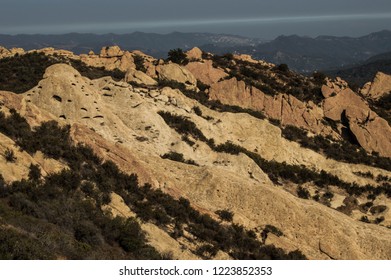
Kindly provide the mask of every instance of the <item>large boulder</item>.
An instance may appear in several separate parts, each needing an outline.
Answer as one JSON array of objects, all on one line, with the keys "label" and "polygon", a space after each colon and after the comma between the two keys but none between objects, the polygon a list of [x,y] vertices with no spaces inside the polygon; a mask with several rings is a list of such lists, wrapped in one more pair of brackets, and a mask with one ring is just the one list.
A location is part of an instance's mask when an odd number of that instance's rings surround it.
[{"label": "large boulder", "polygon": [[187,57],[190,61],[194,61],[195,59],[195,61],[202,60],[202,52],[199,48],[195,47],[190,50],[186,52]]},{"label": "large boulder", "polygon": [[162,65],[158,65],[156,68],[157,73],[160,80],[172,81],[177,82],[183,84],[189,89],[196,89],[197,81],[193,74],[188,70],[186,68],[182,67],[177,64],[173,63],[169,63],[169,64]]},{"label": "large boulder", "polygon": [[125,77],[125,81],[128,82],[134,83],[140,85],[150,86],[154,86],[157,85],[157,81],[150,77],[146,74],[140,71],[138,71],[134,69],[129,69],[126,74]]},{"label": "large boulder", "polygon": [[378,99],[385,95],[391,93],[391,75],[388,75],[381,72],[378,72],[375,77],[373,81],[366,84],[364,86],[361,91],[363,95],[373,99]]},{"label": "large boulder", "polygon": [[350,130],[356,138],[360,145],[368,152],[378,152],[381,156],[390,157],[391,155],[391,129],[386,120],[382,119],[374,112],[370,108],[363,98],[358,95],[348,88],[346,88],[335,95],[324,100],[323,105],[324,113],[326,117],[336,121],[344,123]]},{"label": "large boulder", "polygon": [[335,121],[341,121],[342,114],[348,106],[355,106],[363,109],[368,108],[368,106],[364,99],[359,96],[350,89],[346,87],[346,89],[340,91],[338,94],[332,95],[324,100],[323,105],[324,114],[326,117]]},{"label": "large boulder", "polygon": [[108,46],[110,47],[106,47],[102,48],[100,53],[100,57],[105,58],[120,57],[125,53],[117,46]]},{"label": "large boulder", "polygon": [[196,79],[209,86],[215,83],[228,76],[229,75],[222,70],[217,68],[213,68],[213,63],[211,60],[207,60],[204,62],[192,62],[188,63],[185,67],[194,75]]},{"label": "large boulder", "polygon": [[382,119],[375,113],[368,108],[367,109],[354,106],[348,106],[345,111],[345,115],[349,123],[349,127],[351,131],[355,136],[360,145],[368,152],[376,152],[383,156],[387,157],[391,157],[391,128],[386,120]]}]

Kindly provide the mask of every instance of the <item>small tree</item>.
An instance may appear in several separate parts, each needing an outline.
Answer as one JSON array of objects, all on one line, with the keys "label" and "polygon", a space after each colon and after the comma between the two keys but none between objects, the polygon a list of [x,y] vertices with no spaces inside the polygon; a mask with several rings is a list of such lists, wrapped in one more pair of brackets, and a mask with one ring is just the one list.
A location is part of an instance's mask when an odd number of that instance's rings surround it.
[{"label": "small tree", "polygon": [[41,171],[38,165],[31,164],[29,168],[29,172],[28,176],[29,180],[34,181],[36,182],[40,180],[41,176]]},{"label": "small tree", "polygon": [[277,66],[276,69],[281,72],[286,73],[290,72],[289,71],[289,68],[287,64],[281,64]]},{"label": "small tree", "polygon": [[189,62],[186,55],[183,51],[182,49],[178,48],[177,49],[173,49],[168,52],[168,60],[172,61],[173,62],[178,64],[185,65]]},{"label": "small tree", "polygon": [[4,158],[5,158],[7,162],[15,162],[17,158],[15,157],[14,152],[12,149],[7,148],[4,153]]},{"label": "small tree", "polygon": [[306,189],[305,189],[301,186],[299,186],[297,190],[297,194],[299,198],[308,199],[309,199],[310,195],[309,191]]},{"label": "small tree", "polygon": [[233,218],[233,213],[231,211],[227,210],[217,210],[215,213],[219,216],[221,220],[229,222],[232,222]]},{"label": "small tree", "polygon": [[133,57],[136,68],[136,70],[144,72],[148,71],[147,70],[145,67],[144,62],[144,57],[140,55],[137,54]]}]

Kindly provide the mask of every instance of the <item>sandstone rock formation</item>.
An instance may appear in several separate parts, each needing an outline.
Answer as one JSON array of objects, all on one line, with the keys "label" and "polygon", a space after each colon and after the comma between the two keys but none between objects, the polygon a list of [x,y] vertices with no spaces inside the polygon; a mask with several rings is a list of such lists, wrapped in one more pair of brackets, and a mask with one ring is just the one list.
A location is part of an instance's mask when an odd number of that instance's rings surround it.
[{"label": "sandstone rock formation", "polygon": [[197,84],[197,80],[189,70],[174,63],[169,63],[169,64],[157,66],[156,70],[158,74],[160,80],[173,81],[183,84],[188,88],[191,89],[195,89]]},{"label": "sandstone rock formation", "polygon": [[361,91],[361,94],[370,98],[374,99],[378,99],[383,96],[391,93],[391,76],[383,73],[382,72],[378,72],[375,77],[373,81],[365,84]]},{"label": "sandstone rock formation", "polygon": [[213,67],[213,62],[210,60],[206,60],[203,62],[192,62],[188,63],[185,67],[193,74],[196,79],[209,86],[223,79],[229,75],[222,70]]},{"label": "sandstone rock formation", "polygon": [[11,57],[17,54],[20,55],[25,53],[25,51],[21,48],[13,48],[9,49],[9,50],[1,46],[0,47],[0,59],[4,58]]},{"label": "sandstone rock formation", "polygon": [[386,120],[380,118],[377,114],[370,110],[365,110],[365,109],[353,106],[348,106],[345,111],[346,117],[349,122],[349,127],[352,132],[355,136],[360,145],[367,151],[372,152],[376,152],[385,157],[391,157],[391,128]]},{"label": "sandstone rock formation", "polygon": [[335,95],[329,97],[324,100],[323,105],[324,113],[326,117],[339,122],[345,123],[354,135],[359,143],[366,151],[371,152],[373,151],[378,153],[382,156],[391,157],[391,129],[387,121],[379,117],[376,113],[371,110],[365,100],[348,88],[346,88]]},{"label": "sandstone rock formation", "polygon": [[100,55],[96,55],[92,53],[87,54],[89,55],[84,54],[80,55],[80,60],[90,66],[95,67],[103,67],[108,70],[113,70],[117,69],[121,71],[126,72],[130,69],[135,69],[134,59],[131,53],[127,51],[122,51],[117,45],[112,47],[105,47],[101,49]]},{"label": "sandstone rock formation", "polygon": [[231,79],[212,84],[209,93],[210,100],[219,100],[224,104],[235,105],[264,112],[267,117],[279,120],[284,125],[292,125],[304,128],[318,134],[323,134],[327,135],[332,134],[331,129],[322,124],[323,113],[322,109],[315,105],[313,102],[305,103],[290,95],[285,94],[281,94],[274,96],[267,95],[255,87],[247,86],[243,81],[239,81],[235,78],[231,78]]},{"label": "sandstone rock formation", "polygon": [[[105,160],[113,160],[123,172],[137,174],[141,184],[147,183],[176,198],[185,197],[194,208],[213,217],[216,210],[229,209],[234,213],[234,222],[255,230],[272,224],[282,230],[283,236],[270,235],[266,244],[273,244],[289,251],[299,249],[311,259],[391,259],[391,231],[383,226],[359,222],[360,216],[351,217],[312,200],[300,199],[287,190],[290,183],[279,186],[275,185],[253,159],[242,153],[235,155],[213,151],[206,143],[189,136],[195,145],[184,142],[181,134],[169,127],[158,112],[166,111],[192,121],[208,139],[214,139],[216,144],[231,142],[259,155],[266,160],[306,167],[311,170],[328,172],[346,182],[362,186],[375,183],[373,179],[356,175],[369,172],[375,176],[391,177],[391,172],[369,166],[338,162],[283,138],[279,127],[244,113],[229,113],[212,110],[185,96],[180,90],[164,87],[136,85],[131,86],[125,82],[117,82],[108,77],[92,80],[81,76],[79,72],[64,63],[50,66],[38,85],[22,95],[0,92],[0,100],[6,109],[14,108],[33,125],[51,119],[71,125],[71,134],[74,141],[91,146],[95,153]],[[304,127],[316,133],[329,135],[330,128],[322,123],[323,116],[347,123],[362,145],[369,150],[386,150],[390,131],[381,132],[380,128],[385,128],[383,120],[370,110],[365,101],[347,88],[342,80],[323,88],[326,98],[323,104],[317,105],[312,102],[303,102],[290,95],[281,93],[273,97],[234,78],[221,81],[211,74],[216,70],[223,75],[220,69],[212,69],[210,62],[194,62],[193,74],[179,65],[162,63],[155,68],[160,78],[183,83],[195,90],[197,78],[210,83],[210,98],[229,104],[263,111],[270,118],[280,119],[281,123]],[[192,259],[197,257],[189,250],[195,248],[184,239],[173,239],[161,228],[146,222],[142,227],[147,233],[151,244],[161,252],[172,251],[175,258]],[[10,174],[6,179],[10,181],[26,177],[29,163],[33,162],[45,166],[41,155],[30,156],[18,152],[17,157],[26,158],[22,165],[8,165],[0,157],[0,170],[5,170]],[[104,207],[117,216],[135,216],[118,194],[112,193],[112,202]],[[194,160],[199,166],[164,159],[160,156],[171,151],[182,153],[184,158]],[[9,147],[15,147],[15,143],[0,134],[0,150]],[[141,82],[145,77],[130,67],[126,79],[138,78]],[[117,49],[99,59],[122,59],[126,52],[121,57]],[[203,76],[202,71],[196,72],[204,66],[210,73]],[[196,106],[202,111],[202,116],[193,113]],[[339,190],[342,202],[347,194]],[[216,258],[228,258],[220,251]],[[382,225],[391,225],[388,218]],[[53,170],[59,167],[52,163]]]},{"label": "sandstone rock formation", "polygon": [[105,47],[101,49],[100,56],[102,58],[106,58],[121,57],[125,54],[124,53],[118,46],[113,46],[109,47]]},{"label": "sandstone rock formation", "polygon": [[202,60],[202,52],[199,48],[195,47],[190,50],[186,52],[187,58],[191,61],[197,61]]},{"label": "sandstone rock formation", "polygon": [[363,99],[351,90],[348,88],[341,91],[335,95],[325,99],[323,103],[323,107],[324,113],[326,117],[336,121],[342,121],[342,114],[348,106],[356,106],[356,107],[369,109],[367,104],[364,99]]},{"label": "sandstone rock formation", "polygon": [[141,85],[152,86],[157,85],[157,81],[151,78],[151,77],[144,73],[140,71],[138,71],[134,69],[129,69],[126,74],[125,79],[126,83],[127,82],[135,83]]}]

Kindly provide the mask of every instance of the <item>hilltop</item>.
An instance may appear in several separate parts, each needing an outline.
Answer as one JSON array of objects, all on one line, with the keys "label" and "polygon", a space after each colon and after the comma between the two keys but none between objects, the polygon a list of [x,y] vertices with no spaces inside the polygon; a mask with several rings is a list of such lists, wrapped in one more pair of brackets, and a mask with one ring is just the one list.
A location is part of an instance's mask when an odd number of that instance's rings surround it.
[{"label": "hilltop", "polygon": [[179,49],[171,50],[167,60],[156,59],[139,51],[126,51],[116,46],[103,48],[99,53],[78,54],[52,48],[28,51],[0,48],[0,127],[1,207],[0,234],[0,255],[4,258],[150,258],[199,259],[391,259],[391,219],[389,210],[391,191],[391,133],[389,108],[384,105],[389,98],[389,76],[383,74],[358,92],[353,91],[341,78],[333,80],[319,73],[306,77],[294,72],[285,64],[278,65],[253,59],[247,55],[215,55],[196,48],[184,53]]}]

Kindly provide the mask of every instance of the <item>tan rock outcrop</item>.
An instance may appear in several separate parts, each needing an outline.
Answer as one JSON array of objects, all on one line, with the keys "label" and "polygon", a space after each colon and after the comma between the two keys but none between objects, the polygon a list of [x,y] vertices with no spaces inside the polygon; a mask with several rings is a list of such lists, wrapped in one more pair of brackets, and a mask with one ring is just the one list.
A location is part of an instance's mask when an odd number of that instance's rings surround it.
[{"label": "tan rock outcrop", "polygon": [[101,49],[100,56],[100,57],[105,58],[120,57],[124,55],[124,52],[117,46],[108,46],[110,47],[105,47]]},{"label": "tan rock outcrop", "polygon": [[343,122],[347,120],[349,128],[356,138],[359,143],[366,151],[371,152],[373,151],[378,153],[382,156],[391,157],[391,129],[387,121],[379,117],[376,113],[371,110],[365,100],[348,88],[346,88],[334,96],[324,99],[323,106],[325,116],[335,121]]},{"label": "tan rock outcrop", "polygon": [[251,56],[252,55],[244,54],[235,54],[234,57],[235,59],[244,61],[252,63],[258,63],[258,60],[253,59]]},{"label": "tan rock outcrop", "polygon": [[[301,249],[310,259],[389,259],[391,255],[391,232],[384,227],[362,223],[316,202],[297,198],[280,187],[276,187],[254,161],[244,154],[232,155],[213,151],[204,143],[193,138],[195,145],[190,146],[182,141],[181,135],[167,125],[157,112],[165,110],[192,120],[208,139],[214,138],[217,144],[230,141],[258,154],[268,160],[304,166],[314,170],[324,170],[348,182],[358,182],[364,186],[368,179],[360,178],[353,173],[357,171],[390,176],[390,172],[368,166],[338,162],[300,146],[281,137],[281,130],[266,120],[260,120],[248,115],[213,111],[188,98],[179,91],[168,87],[161,90],[129,87],[107,77],[91,81],[67,65],[55,65],[47,69],[44,78],[37,87],[9,102],[23,112],[29,112],[25,108],[37,105],[43,111],[57,121],[65,111],[67,117],[63,121],[72,125],[71,131],[72,137],[77,143],[84,143],[92,147],[99,156],[106,160],[113,160],[124,172],[137,174],[141,183],[149,183],[176,198],[184,197],[190,200],[191,205],[203,213],[213,214],[216,210],[229,209],[234,212],[234,221],[251,229],[271,224],[281,229],[285,235],[271,239],[275,245],[288,250]],[[249,106],[262,106],[285,121],[297,112],[312,113],[318,109],[314,104],[301,102],[286,95],[268,96],[235,80],[231,79],[216,86],[215,96],[224,98],[224,92],[216,89],[230,90],[234,97],[230,102],[239,102],[242,97]],[[155,235],[149,235],[152,244],[164,251],[166,246],[178,246],[169,236],[155,227]],[[195,166],[160,158],[170,150],[182,153],[186,159],[193,159],[201,166]],[[356,123],[362,122],[366,112],[345,113]],[[194,114],[191,109],[198,105],[207,119]],[[100,112],[99,118],[84,118],[81,111],[90,114]],[[112,206],[124,206],[119,199]],[[62,110],[58,102],[65,103]],[[187,258],[184,253],[181,257]]]},{"label": "tan rock outcrop", "polygon": [[17,55],[15,54],[21,55],[25,53],[24,49],[20,48],[14,48],[8,49],[1,46],[0,47],[0,59],[10,57]]},{"label": "tan rock outcrop", "polygon": [[158,75],[161,80],[173,81],[184,84],[187,88],[191,89],[195,89],[197,84],[197,81],[193,74],[188,70],[186,68],[182,67],[177,64],[173,63],[169,63],[169,64],[162,65],[158,65],[156,68]]},{"label": "tan rock outcrop", "polygon": [[197,47],[195,47],[190,50],[186,52],[187,58],[191,61],[195,61],[202,60],[202,50],[201,50]]},{"label": "tan rock outcrop", "polygon": [[359,96],[350,89],[346,88],[346,89],[342,90],[337,94],[335,96],[331,96],[323,101],[323,105],[324,115],[329,118],[335,121],[341,121],[342,114],[348,106],[357,106],[355,107],[370,109],[364,99]]},{"label": "tan rock outcrop", "polygon": [[388,75],[381,72],[378,72],[375,77],[373,81],[374,82],[369,82],[366,84],[364,86],[361,90],[361,92],[363,95],[373,99],[378,99],[385,95],[390,94],[391,92],[391,75]]},{"label": "tan rock outcrop", "polygon": [[10,56],[10,51],[8,49],[1,46],[0,47],[0,59],[5,58],[9,56]]},{"label": "tan rock outcrop", "polygon": [[135,83],[139,85],[153,86],[158,84],[156,80],[152,79],[151,77],[144,73],[140,71],[138,71],[134,69],[129,69],[126,74],[125,77],[125,81]]},{"label": "tan rock outcrop", "polygon": [[135,69],[134,59],[131,53],[127,51],[123,51],[118,48],[120,47],[103,47],[100,55],[89,54],[87,55],[84,54],[80,55],[80,60],[90,66],[95,67],[103,67],[108,70],[113,70],[118,69],[121,71],[126,72],[130,69]]},{"label": "tan rock outcrop", "polygon": [[304,128],[318,134],[320,133],[328,135],[332,133],[331,129],[322,124],[323,113],[321,109],[314,104],[305,103],[292,96],[285,94],[279,94],[273,97],[265,94],[261,91],[254,87],[248,86],[242,81],[237,81],[236,77],[231,79],[219,82],[211,85],[209,96],[211,100],[219,100],[224,104],[234,105],[264,112],[267,117],[279,120],[285,125],[292,125]]},{"label": "tan rock outcrop", "polygon": [[196,79],[209,86],[223,79],[229,75],[222,70],[223,69],[214,68],[213,66],[213,62],[210,60],[206,60],[203,62],[191,62],[189,63],[185,66],[187,70],[188,70],[194,75]]},{"label": "tan rock outcrop", "polygon": [[354,106],[348,106],[345,111],[345,115],[349,122],[349,127],[355,136],[360,145],[367,151],[370,152],[374,151],[378,153],[382,156],[391,157],[391,128],[386,120],[380,118],[377,114],[370,110]]}]

